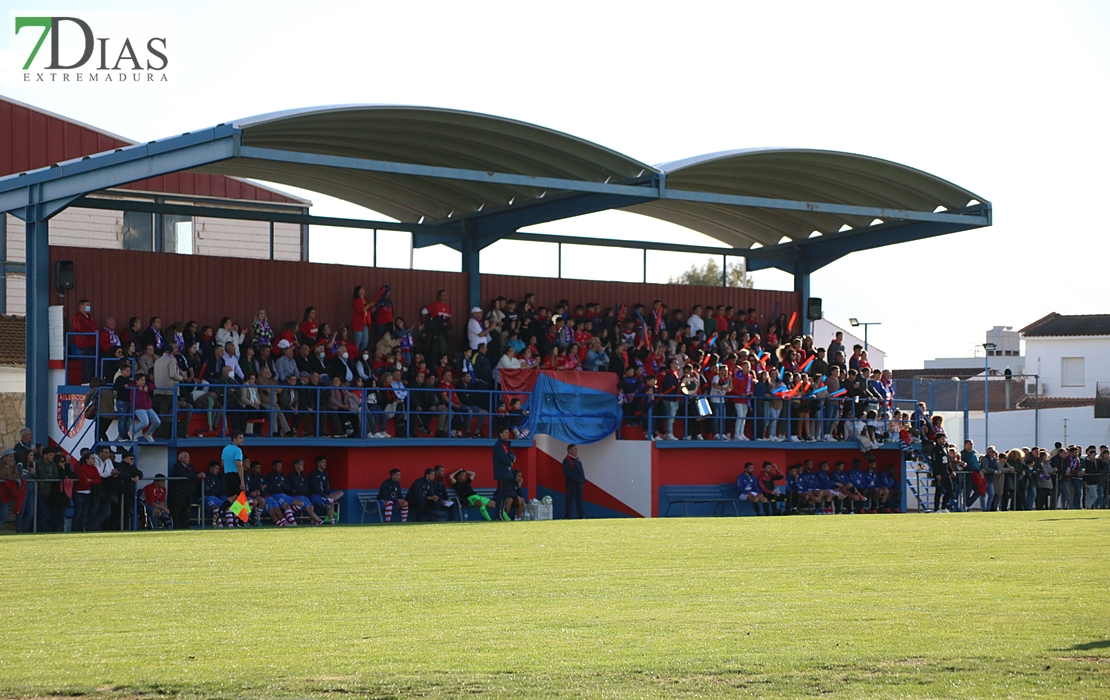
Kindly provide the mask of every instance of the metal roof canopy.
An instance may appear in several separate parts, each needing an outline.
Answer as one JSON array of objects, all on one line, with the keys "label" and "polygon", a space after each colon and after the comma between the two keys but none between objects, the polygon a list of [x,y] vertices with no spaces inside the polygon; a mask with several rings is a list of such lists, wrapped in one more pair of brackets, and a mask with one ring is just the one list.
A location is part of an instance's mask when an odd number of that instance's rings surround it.
[{"label": "metal roof canopy", "polygon": [[[793,274],[804,304],[809,295],[809,274],[848,253],[991,225],[991,204],[973,193],[928,173],[888,161],[855,154],[817,150],[765,149],[719,152],[653,167],[589,141],[531,124],[478,113],[408,106],[347,105],[273,113],[61,163],[42,169],[0,178],[0,212],[10,212],[27,222],[28,417],[37,438],[45,433],[47,384],[48,219],[94,192],[183,170],[279,182],[340,198],[386,214],[401,222],[346,221],[343,225],[412,231],[415,247],[443,243],[463,252],[463,271],[478,273],[479,251],[501,238],[559,241],[561,237],[516,233],[522,227],[609,209],[622,209],[679,224],[727,244],[715,254],[746,257],[748,269],[778,268]],[[480,301],[479,274],[470,275],[471,304]],[[335,225],[335,220],[302,215],[299,222]],[[705,252],[706,247],[669,244],[667,249]],[[270,220],[271,213],[253,211],[236,217]],[[187,206],[159,205],[183,213]]]}]

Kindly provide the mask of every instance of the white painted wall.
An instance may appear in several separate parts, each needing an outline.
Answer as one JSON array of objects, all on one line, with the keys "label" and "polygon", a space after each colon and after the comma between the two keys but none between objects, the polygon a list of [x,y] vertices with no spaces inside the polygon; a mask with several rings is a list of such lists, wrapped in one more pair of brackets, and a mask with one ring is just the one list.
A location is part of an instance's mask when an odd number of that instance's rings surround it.
[{"label": "white painted wall", "polygon": [[[1110,336],[1064,337],[1048,338],[1026,337],[1026,368],[1028,373],[1039,375],[1041,383],[1045,386],[1045,395],[1049,397],[1082,398],[1094,398],[1096,391],[1096,383],[1110,384]],[[1084,386],[1062,387],[1062,357],[1084,357]]]},{"label": "white painted wall", "polygon": [[[651,441],[617,440],[615,434],[599,442],[587,445],[578,445],[579,457],[582,461],[587,480],[644,517],[651,517],[652,492],[651,487],[651,453],[652,445]],[[535,445],[544,453],[561,462],[566,455],[567,443],[555,439],[547,435],[536,435]]]},{"label": "white painted wall", "polygon": [[[1095,445],[1110,444],[1110,419],[1095,419],[1092,406],[1085,407],[1045,409],[1039,411],[1039,422],[1035,410],[1010,411],[991,413],[989,417],[989,441],[1000,450],[1035,446],[1051,448],[1054,442],[1060,441],[1066,444]],[[984,413],[979,411],[970,413],[968,434],[981,452],[985,450]],[[949,421],[960,425],[962,430],[962,413],[956,417],[946,417],[946,428]]]},{"label": "white painted wall", "polygon": [[[846,359],[852,355],[852,345],[857,344],[864,345],[862,335],[858,336],[824,319],[812,323],[813,330],[812,334],[814,339],[815,346],[827,348],[838,330],[844,333],[844,344],[846,348]],[[872,367],[880,370],[885,368],[886,353],[869,342],[868,359]],[[833,358],[826,357],[830,362]]]}]

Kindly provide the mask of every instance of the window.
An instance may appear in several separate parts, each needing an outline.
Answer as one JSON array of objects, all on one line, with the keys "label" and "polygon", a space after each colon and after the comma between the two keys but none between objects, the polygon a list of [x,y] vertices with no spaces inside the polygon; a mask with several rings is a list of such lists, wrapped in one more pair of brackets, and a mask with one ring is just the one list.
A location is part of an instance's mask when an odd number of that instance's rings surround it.
[{"label": "window", "polygon": [[152,213],[124,212],[122,231],[122,242],[124,250],[133,250],[154,251],[153,234],[154,230]]},{"label": "window", "polygon": [[194,254],[193,221],[191,217],[174,215],[163,215],[163,251],[189,255]]},{"label": "window", "polygon": [[1061,360],[1062,364],[1061,375],[1061,385],[1065,387],[1080,387],[1085,386],[1084,357],[1076,357],[1068,358],[1066,357]]}]

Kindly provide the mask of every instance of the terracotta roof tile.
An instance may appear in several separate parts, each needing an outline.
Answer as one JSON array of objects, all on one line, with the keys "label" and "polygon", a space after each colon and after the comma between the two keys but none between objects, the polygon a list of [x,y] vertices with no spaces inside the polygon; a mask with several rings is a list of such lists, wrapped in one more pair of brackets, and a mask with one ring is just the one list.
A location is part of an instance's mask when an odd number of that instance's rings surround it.
[{"label": "terracotta roof tile", "polygon": [[21,316],[7,315],[0,315],[0,365],[11,366],[24,366],[26,362],[25,318]]}]

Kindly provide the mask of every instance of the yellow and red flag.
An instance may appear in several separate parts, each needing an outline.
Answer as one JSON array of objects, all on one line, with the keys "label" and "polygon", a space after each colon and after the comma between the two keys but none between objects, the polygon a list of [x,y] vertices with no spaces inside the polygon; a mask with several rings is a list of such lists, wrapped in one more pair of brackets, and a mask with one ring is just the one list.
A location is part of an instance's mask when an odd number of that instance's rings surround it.
[{"label": "yellow and red flag", "polygon": [[250,504],[245,492],[241,492],[228,509],[243,522],[248,521],[251,509]]}]

